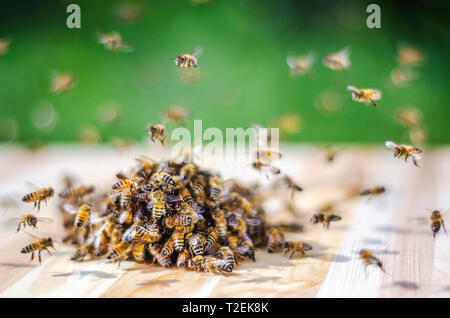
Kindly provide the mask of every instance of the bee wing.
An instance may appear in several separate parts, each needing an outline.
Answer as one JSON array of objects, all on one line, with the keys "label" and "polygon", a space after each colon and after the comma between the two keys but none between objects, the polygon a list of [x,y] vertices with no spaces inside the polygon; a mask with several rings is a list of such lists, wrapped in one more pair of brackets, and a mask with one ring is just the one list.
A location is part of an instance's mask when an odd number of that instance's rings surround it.
[{"label": "bee wing", "polygon": [[42,238],[40,237],[39,237],[28,232],[26,232],[24,233],[31,237],[37,240],[40,240]]},{"label": "bee wing", "polygon": [[197,46],[194,50],[193,54],[191,54],[195,57],[199,57],[202,54],[203,50],[204,49],[200,46]]},{"label": "bee wing", "polygon": [[33,190],[33,191],[37,191],[41,188],[35,184],[34,183],[30,181],[26,181],[25,183],[27,187]]},{"label": "bee wing", "polygon": [[419,167],[418,162],[421,158],[422,157],[418,154],[413,154],[411,155],[414,165],[418,167]]},{"label": "bee wing", "polygon": [[399,146],[395,144],[395,143],[391,141],[387,141],[385,142],[385,146],[387,149],[394,150],[395,150],[396,146],[397,147]]},{"label": "bee wing", "polygon": [[297,58],[293,56],[288,56],[286,60],[288,66],[292,69],[296,68],[297,62]]},{"label": "bee wing", "polygon": [[54,220],[50,218],[43,217],[39,217],[38,220],[39,222],[48,223],[52,223]]},{"label": "bee wing", "polygon": [[348,85],[347,88],[347,90],[352,91],[358,93],[360,93],[360,90],[357,88],[351,85]]},{"label": "bee wing", "polygon": [[21,221],[23,219],[20,217],[18,218],[11,218],[7,221],[11,223],[16,223]]}]

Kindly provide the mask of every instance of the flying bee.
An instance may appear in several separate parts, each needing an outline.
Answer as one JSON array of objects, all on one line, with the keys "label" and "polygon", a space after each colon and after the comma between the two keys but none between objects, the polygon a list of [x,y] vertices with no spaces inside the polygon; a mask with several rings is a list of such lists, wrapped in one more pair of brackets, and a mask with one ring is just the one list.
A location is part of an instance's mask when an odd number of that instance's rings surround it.
[{"label": "flying bee", "polygon": [[52,222],[53,220],[49,218],[39,218],[31,214],[27,214],[29,215],[23,215],[23,216],[19,218],[14,218],[10,220],[14,222],[19,222],[18,227],[16,233],[20,231],[22,224],[25,229],[27,226],[32,227],[36,229],[37,227],[37,223],[40,222],[46,223],[47,222]]},{"label": "flying bee", "polygon": [[410,69],[408,68],[397,68],[399,67],[392,69],[390,76],[393,83],[395,85],[398,87],[406,87],[411,81],[412,80],[418,77],[418,75]]},{"label": "flying bee", "polygon": [[285,175],[278,181],[278,184],[284,185],[288,188],[291,189],[291,198],[293,198],[294,194],[296,191],[299,192],[303,191],[303,188],[295,183],[289,176]]},{"label": "flying bee", "polygon": [[104,45],[106,49],[116,52],[131,52],[135,50],[127,43],[123,41],[121,36],[120,33],[116,32],[112,32],[108,34],[100,33],[98,33],[98,41],[99,43]]},{"label": "flying bee", "polygon": [[38,211],[40,210],[40,205],[42,201],[46,202],[47,205],[47,200],[51,198],[54,194],[54,189],[50,187],[51,188],[42,188],[39,190],[35,192],[30,193],[24,196],[23,195],[22,201],[27,202],[32,202],[34,203],[34,207],[37,207]]},{"label": "flying bee", "polygon": [[117,191],[121,191],[125,189],[128,189],[132,187],[135,187],[140,184],[144,181],[142,178],[138,177],[131,177],[133,178],[123,179],[112,186],[112,189]]},{"label": "flying bee", "polygon": [[361,191],[360,194],[361,196],[365,196],[370,195],[370,197],[369,198],[383,194],[386,190],[385,187],[381,186],[377,186]]},{"label": "flying bee", "polygon": [[175,59],[175,64],[179,67],[181,67],[185,69],[185,70],[192,66],[196,68],[198,67],[198,58],[201,54],[203,50],[201,47],[197,47],[192,54],[184,54],[178,55]]},{"label": "flying bee", "polygon": [[0,56],[1,56],[5,55],[8,51],[9,47],[11,41],[3,39],[0,39]]},{"label": "flying bee", "polygon": [[273,253],[277,248],[281,248],[283,246],[284,242],[284,234],[282,230],[276,227],[269,227],[266,232],[266,233],[268,240],[267,246],[267,250],[269,253]]},{"label": "flying bee", "polygon": [[223,184],[220,178],[214,176],[209,179],[210,195],[210,199],[215,202],[216,201],[217,201],[220,196],[223,189]]},{"label": "flying bee", "polygon": [[417,49],[417,48],[410,46],[404,46],[399,48],[397,59],[400,65],[408,67],[414,67],[419,66],[423,63],[424,59],[422,52]]},{"label": "flying bee", "polygon": [[260,150],[256,152],[256,155],[257,161],[267,162],[271,163],[270,162],[281,159],[282,158],[282,154],[280,152],[268,150]]},{"label": "flying bee", "polygon": [[70,189],[68,189],[58,194],[64,200],[69,201],[81,199],[88,195],[93,193],[96,189],[92,186],[81,186],[81,187]]},{"label": "flying bee", "polygon": [[280,169],[271,165],[270,163],[265,163],[261,161],[256,161],[251,163],[252,168],[256,169],[257,170],[261,173],[261,172],[265,171],[268,179],[269,175],[277,175],[281,173]]},{"label": "flying bee", "polygon": [[160,190],[156,190],[158,191],[155,191],[151,194],[154,204],[152,211],[152,214],[155,219],[159,219],[165,214],[166,210],[166,205],[164,193]]},{"label": "flying bee", "polygon": [[92,207],[88,204],[83,204],[80,208],[75,218],[74,227],[76,228],[80,228],[85,225],[89,218],[90,218],[92,211]]},{"label": "flying bee", "polygon": [[41,251],[47,251],[51,256],[51,252],[47,249],[50,247],[54,249],[55,249],[53,245],[54,243],[52,239],[53,238],[47,237],[49,238],[40,238],[35,236],[28,233],[27,234],[29,235],[35,239],[37,240],[33,243],[28,245],[21,249],[21,253],[25,254],[28,253],[32,253],[31,256],[31,261],[33,261],[35,252],[38,252],[38,255],[39,263],[41,263]]},{"label": "flying bee", "polygon": [[[293,113],[287,113],[275,118],[273,125],[273,127],[278,127],[280,132],[280,134],[294,134],[299,132],[302,128],[302,122],[303,122],[302,118],[299,114]],[[272,137],[270,133],[269,135],[270,139],[268,140],[266,144],[270,144],[272,139]]]},{"label": "flying bee", "polygon": [[86,256],[95,254],[94,253],[94,247],[92,244],[88,243],[84,243],[79,247],[77,249],[73,255],[71,256],[71,260],[74,261],[79,261],[83,260]]},{"label": "flying bee", "polygon": [[314,55],[310,53],[309,55],[303,56],[293,57],[295,56],[288,56],[286,60],[288,66],[289,66],[291,73],[292,76],[303,75],[309,72],[315,60],[315,59]]},{"label": "flying bee", "polygon": [[350,50],[347,48],[345,48],[340,51],[336,53],[332,53],[325,57],[323,60],[324,65],[330,69],[339,71],[342,70],[347,69],[349,68],[351,63],[350,62],[349,56]]},{"label": "flying bee", "polygon": [[394,143],[391,141],[386,141],[385,144],[386,148],[390,149],[390,150],[394,151],[394,157],[403,158],[406,163],[410,156],[415,166],[419,167],[418,162],[421,158],[420,153],[422,153],[422,150],[417,147],[404,145],[398,145]]},{"label": "flying bee", "polygon": [[376,108],[380,107],[374,102],[381,99],[382,95],[381,91],[374,89],[359,89],[353,86],[349,85],[348,87],[347,85],[347,90],[352,91],[352,100],[354,101],[361,102],[365,103],[366,106],[370,103]]},{"label": "flying bee", "polygon": [[172,107],[174,108],[167,109],[164,113],[164,117],[166,121],[171,122],[177,124],[181,124],[185,122],[186,120],[190,115],[188,111],[185,108],[181,107]]},{"label": "flying bee", "polygon": [[363,262],[366,267],[372,264],[377,266],[384,272],[385,272],[382,262],[371,252],[367,250],[364,249],[359,252],[359,256],[360,258]]},{"label": "flying bee", "polygon": [[285,256],[287,253],[291,253],[289,257],[291,259],[294,255],[296,252],[300,252],[303,255],[305,255],[305,251],[309,251],[312,250],[312,246],[306,243],[301,242],[289,241],[287,242],[285,242],[283,246],[285,249]]},{"label": "flying bee", "polygon": [[128,250],[129,250],[130,244],[127,240],[125,240],[121,241],[112,247],[106,257],[109,260],[115,261],[113,262],[119,261],[118,265],[119,267],[122,260],[126,255],[125,255]]},{"label": "flying bee", "polygon": [[152,142],[155,142],[155,140],[159,140],[162,146],[165,146],[166,131],[166,127],[164,125],[158,124],[153,124],[148,128],[148,132],[151,138]]},{"label": "flying bee", "polygon": [[53,72],[51,76],[51,93],[55,94],[70,90],[74,87],[77,82],[77,79],[75,75],[71,73],[63,73]]},{"label": "flying bee", "polygon": [[416,127],[420,124],[422,117],[421,111],[416,108],[403,108],[405,109],[401,109],[396,115],[395,118],[403,127],[408,128]]},{"label": "flying bee", "polygon": [[331,222],[336,222],[341,220],[343,218],[338,215],[334,214],[318,213],[316,214],[315,214],[311,217],[310,222],[313,224],[322,223],[324,228],[327,229],[328,229]]},{"label": "flying bee", "polygon": [[431,229],[433,233],[433,238],[435,238],[436,234],[440,231],[441,225],[444,230],[446,234],[447,233],[442,215],[439,210],[433,210],[430,217],[431,227]]}]

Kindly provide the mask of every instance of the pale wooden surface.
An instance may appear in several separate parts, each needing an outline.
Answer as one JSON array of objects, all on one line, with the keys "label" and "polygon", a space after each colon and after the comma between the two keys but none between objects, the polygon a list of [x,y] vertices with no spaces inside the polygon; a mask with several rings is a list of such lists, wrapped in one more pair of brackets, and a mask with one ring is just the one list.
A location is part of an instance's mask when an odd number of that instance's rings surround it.
[{"label": "pale wooden surface", "polygon": [[[295,217],[284,210],[281,197],[268,200],[266,209],[274,220],[295,220],[305,225],[304,232],[288,234],[287,239],[309,241],[314,248],[306,257],[289,260],[280,253],[271,254],[258,250],[256,256],[257,262],[244,262],[228,277],[210,273],[199,273],[173,268],[168,270],[156,265],[145,265],[123,262],[120,268],[103,260],[77,263],[68,260],[74,248],[60,245],[53,257],[45,254],[43,264],[29,263],[29,255],[20,254],[20,249],[31,241],[24,233],[15,234],[15,226],[7,220],[30,211],[30,206],[18,201],[17,206],[8,207],[4,203],[5,196],[12,196],[18,200],[27,190],[24,182],[31,181],[40,186],[53,186],[58,190],[63,172],[73,174],[83,183],[93,183],[99,186],[112,184],[114,173],[133,164],[133,158],[142,153],[155,154],[159,158],[166,156],[159,148],[148,151],[141,149],[132,149],[125,154],[106,148],[55,146],[32,155],[25,150],[9,147],[0,148],[0,199],[2,203],[0,214],[0,297],[317,297],[450,297],[450,238],[441,232],[434,242],[427,222],[416,219],[428,216],[427,208],[448,208],[450,204],[450,148],[426,149],[420,169],[392,158],[392,153],[381,148],[346,148],[333,165],[326,165],[319,151],[312,147],[289,147],[283,150],[284,157],[279,166],[304,187],[305,191],[295,196],[295,205],[299,212]],[[370,200],[359,198],[340,202],[336,207],[343,220],[326,231],[319,226],[311,226],[307,222],[311,214],[324,203],[345,198],[354,188],[383,185],[389,189],[385,195]],[[41,236],[48,235],[60,240],[62,235],[57,208],[57,200],[53,199],[41,208],[40,216],[55,218],[56,222],[43,225],[31,232]],[[362,248],[372,249],[384,262],[388,274],[383,274],[375,268],[369,268],[366,275],[356,253]],[[224,166],[220,169],[224,177],[237,177],[242,181],[257,180],[268,182],[246,167]]]}]

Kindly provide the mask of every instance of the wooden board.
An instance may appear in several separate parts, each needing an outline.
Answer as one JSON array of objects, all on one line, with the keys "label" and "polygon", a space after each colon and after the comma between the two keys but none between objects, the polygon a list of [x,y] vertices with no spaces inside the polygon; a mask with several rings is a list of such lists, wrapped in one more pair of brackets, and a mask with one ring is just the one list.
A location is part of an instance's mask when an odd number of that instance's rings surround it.
[{"label": "wooden board", "polygon": [[[298,211],[294,216],[284,209],[285,196],[275,196],[267,202],[266,210],[271,220],[292,220],[305,225],[304,232],[287,234],[287,239],[308,241],[314,248],[306,257],[297,257],[291,260],[279,253],[270,254],[258,249],[255,262],[248,261],[241,264],[227,277],[210,273],[198,273],[174,268],[165,269],[157,265],[143,265],[125,261],[119,267],[104,260],[78,263],[68,260],[74,248],[57,244],[57,252],[52,256],[45,254],[43,264],[29,263],[29,255],[20,254],[19,250],[31,240],[23,233],[15,234],[15,225],[10,223],[9,219],[31,211],[31,207],[19,201],[21,196],[27,192],[25,182],[30,181],[40,186],[54,186],[58,192],[63,174],[68,173],[78,177],[80,183],[93,183],[99,187],[112,184],[114,173],[133,164],[133,158],[142,153],[150,154],[159,159],[169,155],[157,149],[131,149],[125,154],[106,147],[54,146],[34,154],[19,148],[7,147],[0,148],[0,297],[417,297],[450,297],[450,238],[442,232],[433,240],[427,221],[417,220],[429,215],[427,208],[448,208],[450,204],[450,148],[426,149],[420,169],[393,158],[389,151],[379,148],[358,147],[345,149],[332,165],[325,164],[321,153],[315,148],[304,146],[290,146],[283,150],[284,157],[279,166],[306,189],[295,196],[294,205]],[[341,202],[335,206],[343,220],[326,231],[320,226],[309,225],[308,220],[314,211],[327,202]],[[57,220],[31,232],[41,236],[47,235],[62,240],[60,217],[57,210],[57,198],[41,209],[40,215]],[[220,170],[224,178],[234,177],[245,182],[259,180],[267,184],[265,178],[243,166],[230,165],[221,165]],[[366,273],[356,253],[362,248],[371,249],[383,260],[387,274],[369,267]],[[355,189],[383,184],[388,190],[385,195],[369,200],[362,198],[343,200]],[[6,197],[16,198],[16,205],[6,205]]]}]

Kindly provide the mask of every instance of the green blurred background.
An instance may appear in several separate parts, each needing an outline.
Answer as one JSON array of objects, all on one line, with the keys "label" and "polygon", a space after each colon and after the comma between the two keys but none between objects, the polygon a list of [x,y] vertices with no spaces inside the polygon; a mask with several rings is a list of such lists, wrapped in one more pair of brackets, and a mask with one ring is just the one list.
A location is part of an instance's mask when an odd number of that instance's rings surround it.
[{"label": "green blurred background", "polygon": [[[435,144],[450,142],[448,90],[449,84],[449,40],[448,5],[441,1],[325,1],[215,0],[205,4],[197,4],[188,0],[132,1],[142,7],[142,18],[132,24],[118,23],[114,9],[124,1],[96,1],[88,0],[66,1],[33,1],[18,0],[0,2],[0,37],[12,40],[8,53],[0,58],[0,117],[4,140],[11,138],[18,142],[55,142],[78,141],[81,129],[86,126],[96,126],[103,141],[108,142],[117,137],[139,141],[146,136],[145,128],[148,124],[161,122],[164,110],[175,105],[182,105],[193,114],[186,127],[192,127],[192,119],[203,119],[203,127],[248,127],[253,124],[268,125],[278,116],[285,114],[298,114],[302,121],[302,130],[288,136],[287,141],[310,142],[369,143],[389,140],[406,141],[405,130],[393,118],[397,110],[409,104],[422,110],[428,142]],[[397,88],[390,79],[390,73],[397,64],[396,58],[398,47],[403,44],[414,45],[426,56],[424,65],[415,69],[420,76],[407,87]],[[198,44],[205,49],[199,59],[198,80],[186,83],[181,77],[183,70],[177,68],[171,59],[181,53],[190,53]],[[379,110],[351,100],[351,94],[346,89],[347,84],[382,90],[383,94]],[[135,52],[118,54],[107,50],[97,42],[96,31],[121,33],[124,40],[135,48]],[[310,74],[292,78],[286,63],[286,55],[302,55],[313,52],[317,58]],[[56,95],[50,94],[50,75],[52,70],[75,73],[79,83],[70,91]],[[346,47],[350,48],[351,69],[340,72],[332,71],[322,64],[322,57]],[[123,115],[117,123],[106,125],[101,123],[98,114],[99,106],[115,102],[122,107]],[[66,6],[73,2],[81,6],[81,29],[67,29],[66,24]],[[366,24],[366,6],[374,2],[381,6],[381,29],[367,29]],[[340,109],[332,114],[325,113],[315,106],[322,95],[330,96]],[[51,126],[38,124],[40,113],[52,105],[57,119]],[[18,134],[8,137],[8,131],[16,126]]]}]

